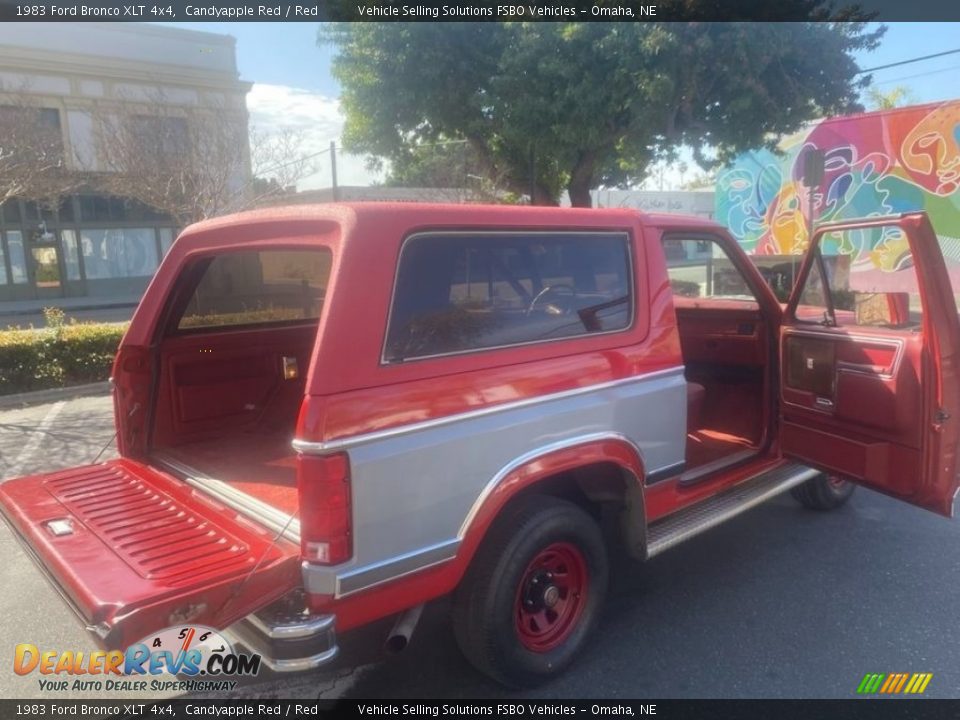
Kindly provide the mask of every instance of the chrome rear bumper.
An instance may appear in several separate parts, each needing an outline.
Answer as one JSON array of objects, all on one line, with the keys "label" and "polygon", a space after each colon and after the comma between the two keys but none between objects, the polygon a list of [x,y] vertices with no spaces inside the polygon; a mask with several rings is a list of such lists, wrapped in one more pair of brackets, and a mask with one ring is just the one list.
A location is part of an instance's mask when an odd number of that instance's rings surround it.
[{"label": "chrome rear bumper", "polygon": [[260,655],[264,664],[275,672],[295,672],[314,669],[333,661],[338,653],[335,629],[335,616],[309,614],[305,609],[303,591],[295,591],[269,606],[237,622],[226,630],[225,634],[230,641],[243,646],[249,651]]}]

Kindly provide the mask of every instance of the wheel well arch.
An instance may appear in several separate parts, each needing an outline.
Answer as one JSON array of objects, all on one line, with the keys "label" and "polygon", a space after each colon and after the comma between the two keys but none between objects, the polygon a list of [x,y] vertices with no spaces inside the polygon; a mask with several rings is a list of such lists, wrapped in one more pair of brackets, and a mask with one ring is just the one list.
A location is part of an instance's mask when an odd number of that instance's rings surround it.
[{"label": "wheel well arch", "polygon": [[640,451],[633,442],[620,435],[609,434],[602,437],[570,443],[561,448],[530,454],[509,465],[491,481],[464,522],[461,533],[460,561],[468,565],[492,525],[508,506],[520,499],[535,494],[543,494],[567,500],[580,506],[602,524],[615,523],[619,537],[629,554],[645,558],[646,534],[644,495],[644,466]]}]

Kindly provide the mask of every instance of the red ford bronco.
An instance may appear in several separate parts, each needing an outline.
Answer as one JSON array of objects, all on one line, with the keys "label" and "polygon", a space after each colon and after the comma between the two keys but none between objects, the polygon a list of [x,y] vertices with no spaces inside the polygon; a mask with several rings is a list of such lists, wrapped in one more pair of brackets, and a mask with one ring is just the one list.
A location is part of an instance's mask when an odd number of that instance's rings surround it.
[{"label": "red ford bronco", "polygon": [[[648,558],[789,488],[805,506],[823,510],[843,504],[856,483],[949,516],[957,483],[960,324],[943,257],[927,217],[915,213],[819,227],[785,307],[726,230],[711,221],[630,211],[513,207],[358,204],[268,209],[204,222],[187,229],[176,241],[146,292],[119,349],[112,374],[120,459],[0,484],[1,513],[28,552],[101,646],[119,649],[170,626],[201,624],[220,629],[280,671],[315,668],[336,656],[336,634],[397,614],[393,641],[402,646],[426,602],[453,592],[453,627],[463,652],[476,667],[505,684],[530,685],[562,671],[589,637],[605,597],[610,536],[635,557]],[[842,242],[867,240],[898,249],[897,272],[850,272],[837,260]]]}]

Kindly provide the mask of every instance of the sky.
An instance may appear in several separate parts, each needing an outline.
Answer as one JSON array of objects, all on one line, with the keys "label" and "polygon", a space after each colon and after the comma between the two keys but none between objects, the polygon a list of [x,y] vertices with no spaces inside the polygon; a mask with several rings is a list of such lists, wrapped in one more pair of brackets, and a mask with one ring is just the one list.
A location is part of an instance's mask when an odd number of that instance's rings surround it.
[{"label": "sky", "polygon": [[[333,48],[317,44],[318,23],[211,23],[175,23],[177,27],[231,35],[237,39],[237,61],[241,79],[255,83],[247,99],[252,125],[264,129],[289,126],[302,129],[307,153],[318,153],[328,147],[331,140],[339,141],[343,120],[338,101],[340,90],[330,71]],[[856,56],[862,69],[866,69],[960,48],[960,23],[890,23],[879,48]],[[908,89],[910,103],[930,102],[960,97],[960,85],[955,81],[960,69],[960,53],[873,72],[873,84],[885,92],[902,85]],[[344,185],[366,185],[378,177],[367,171],[362,158],[339,155],[337,164],[339,182]],[[301,189],[330,187],[330,168],[327,153],[317,157],[317,172],[299,184]],[[669,185],[678,181],[673,175],[667,179]]]}]

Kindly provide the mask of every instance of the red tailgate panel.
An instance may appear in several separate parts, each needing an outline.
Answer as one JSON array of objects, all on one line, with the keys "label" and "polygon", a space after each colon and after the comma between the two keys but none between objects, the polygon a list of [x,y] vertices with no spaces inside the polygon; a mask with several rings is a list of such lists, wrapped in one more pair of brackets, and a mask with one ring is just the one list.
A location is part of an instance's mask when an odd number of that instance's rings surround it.
[{"label": "red tailgate panel", "polygon": [[300,585],[299,547],[283,539],[274,543],[274,534],[169,475],[133,461],[122,459],[44,475],[21,478],[0,484],[0,509],[20,541],[104,647],[122,648],[168,626],[188,622],[223,628]]}]

